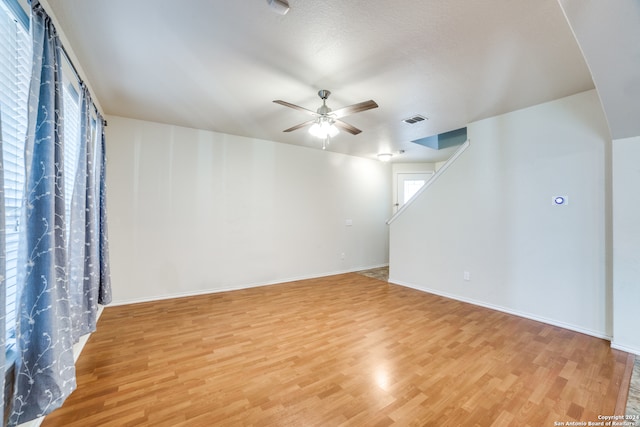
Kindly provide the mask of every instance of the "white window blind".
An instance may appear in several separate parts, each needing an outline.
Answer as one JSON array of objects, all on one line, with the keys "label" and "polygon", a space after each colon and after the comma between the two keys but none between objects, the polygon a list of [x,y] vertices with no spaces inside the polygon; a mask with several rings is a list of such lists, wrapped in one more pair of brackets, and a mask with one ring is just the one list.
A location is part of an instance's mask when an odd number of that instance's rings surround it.
[{"label": "white window blind", "polygon": [[69,241],[70,234],[71,204],[79,158],[80,132],[80,124],[81,120],[80,111],[80,101],[78,83],[74,77],[68,78],[74,74],[70,71],[70,67],[66,61],[63,67],[63,82],[64,146],[64,167],[63,171],[64,175],[65,211],[67,244]]},{"label": "white window blind", "polygon": [[31,55],[31,44],[28,32],[8,8],[0,0],[0,105],[2,121],[3,155],[5,202],[6,254],[6,322],[7,344],[13,341],[15,322],[15,303],[18,241],[24,182],[24,145],[27,122],[27,108]]}]

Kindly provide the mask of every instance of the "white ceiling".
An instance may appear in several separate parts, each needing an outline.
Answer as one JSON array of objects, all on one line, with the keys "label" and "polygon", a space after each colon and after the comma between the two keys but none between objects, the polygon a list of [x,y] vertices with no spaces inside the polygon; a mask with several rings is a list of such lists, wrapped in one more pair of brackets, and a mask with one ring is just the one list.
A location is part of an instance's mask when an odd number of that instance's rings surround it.
[{"label": "white ceiling", "polygon": [[[410,141],[463,127],[471,122],[594,88],[590,73],[557,0],[348,0],[289,0],[291,9],[284,17],[273,12],[265,0],[242,1],[200,0],[48,0],[45,4],[54,15],[105,114],[141,119],[318,148],[322,145],[303,129],[284,134],[282,130],[309,119],[307,115],[271,102],[280,99],[314,110],[321,104],[316,92],[323,88],[333,92],[327,103],[333,110],[373,98],[380,107],[343,118],[364,131],[357,136],[342,132],[331,141],[330,150],[374,159],[378,152],[406,152],[393,158],[397,161],[438,161],[449,157],[452,149],[436,151]],[[430,120],[411,126],[400,121],[415,114],[426,115]]]}]

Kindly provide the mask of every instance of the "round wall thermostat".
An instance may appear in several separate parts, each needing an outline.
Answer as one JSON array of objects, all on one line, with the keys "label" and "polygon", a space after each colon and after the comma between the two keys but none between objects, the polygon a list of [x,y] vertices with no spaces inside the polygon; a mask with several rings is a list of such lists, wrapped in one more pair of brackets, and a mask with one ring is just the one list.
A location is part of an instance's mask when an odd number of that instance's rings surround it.
[{"label": "round wall thermostat", "polygon": [[553,198],[553,203],[556,205],[564,205],[568,204],[568,200],[566,196],[557,196]]}]

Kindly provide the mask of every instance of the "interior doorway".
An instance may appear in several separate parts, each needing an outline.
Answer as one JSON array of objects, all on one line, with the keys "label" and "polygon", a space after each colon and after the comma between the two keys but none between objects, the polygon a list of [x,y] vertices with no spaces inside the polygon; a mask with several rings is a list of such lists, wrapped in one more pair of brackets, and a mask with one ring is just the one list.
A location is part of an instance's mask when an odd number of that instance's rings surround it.
[{"label": "interior doorway", "polygon": [[414,196],[426,183],[433,175],[433,172],[420,172],[418,173],[398,173],[397,176],[396,200],[394,206],[394,213],[396,212]]}]

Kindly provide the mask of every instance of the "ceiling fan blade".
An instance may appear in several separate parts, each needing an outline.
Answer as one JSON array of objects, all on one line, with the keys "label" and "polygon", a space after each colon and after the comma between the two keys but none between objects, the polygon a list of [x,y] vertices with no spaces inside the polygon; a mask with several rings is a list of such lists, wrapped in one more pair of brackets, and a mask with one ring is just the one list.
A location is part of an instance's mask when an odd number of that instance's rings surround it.
[{"label": "ceiling fan blade", "polygon": [[378,107],[378,104],[372,100],[365,101],[330,112],[334,117],[339,118]]},{"label": "ceiling fan blade", "polygon": [[283,132],[290,132],[313,124],[316,120],[314,119],[315,120],[310,120],[306,122],[296,125],[290,128],[284,130]]},{"label": "ceiling fan blade", "polygon": [[335,120],[334,122],[335,126],[340,128],[354,135],[361,133],[361,130],[343,121],[339,120]]},{"label": "ceiling fan blade", "polygon": [[282,105],[311,115],[317,118],[318,114],[318,113],[307,109],[303,107],[284,101],[280,100],[275,100],[272,102]]}]

